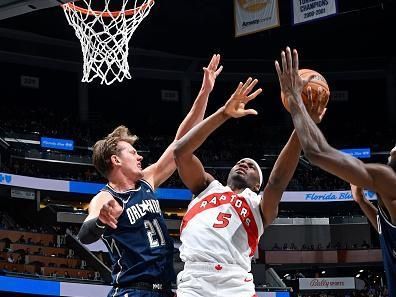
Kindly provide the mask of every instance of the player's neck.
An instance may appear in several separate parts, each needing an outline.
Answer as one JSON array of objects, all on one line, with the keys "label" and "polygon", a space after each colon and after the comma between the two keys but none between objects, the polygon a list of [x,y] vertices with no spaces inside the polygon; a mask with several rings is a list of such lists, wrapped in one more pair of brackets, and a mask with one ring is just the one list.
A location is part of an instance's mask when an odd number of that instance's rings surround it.
[{"label": "player's neck", "polygon": [[122,192],[133,189],[136,189],[137,185],[139,181],[138,180],[129,178],[123,175],[115,175],[109,178],[109,184],[113,189],[117,191]]},{"label": "player's neck", "polygon": [[246,188],[239,189],[238,187],[235,187],[231,185],[227,185],[231,188],[232,191],[238,194],[239,194],[245,190]]}]

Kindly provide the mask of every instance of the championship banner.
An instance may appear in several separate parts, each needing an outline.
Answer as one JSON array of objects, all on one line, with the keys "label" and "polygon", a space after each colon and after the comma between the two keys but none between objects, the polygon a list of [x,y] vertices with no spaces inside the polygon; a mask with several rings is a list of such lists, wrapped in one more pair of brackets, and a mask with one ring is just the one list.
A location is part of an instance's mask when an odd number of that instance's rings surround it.
[{"label": "championship banner", "polygon": [[279,27],[279,19],[278,0],[234,0],[235,24],[235,36],[237,37],[269,29],[275,27]]},{"label": "championship banner", "polygon": [[355,279],[352,277],[342,277],[338,278],[300,278],[299,281],[299,286],[300,290],[334,290],[341,289],[346,290],[351,289],[355,289]]},{"label": "championship banner", "polygon": [[327,17],[333,15],[337,13],[337,0],[292,0],[293,16],[293,24],[297,24],[306,22]]}]

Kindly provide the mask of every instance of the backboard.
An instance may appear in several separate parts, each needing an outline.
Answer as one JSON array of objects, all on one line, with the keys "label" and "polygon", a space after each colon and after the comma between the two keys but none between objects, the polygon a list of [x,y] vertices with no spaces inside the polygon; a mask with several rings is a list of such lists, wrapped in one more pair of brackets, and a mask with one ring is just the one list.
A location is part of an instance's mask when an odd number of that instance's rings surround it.
[{"label": "backboard", "polygon": [[75,0],[0,0],[0,20],[27,13],[55,6],[59,6],[66,3],[74,1]]}]

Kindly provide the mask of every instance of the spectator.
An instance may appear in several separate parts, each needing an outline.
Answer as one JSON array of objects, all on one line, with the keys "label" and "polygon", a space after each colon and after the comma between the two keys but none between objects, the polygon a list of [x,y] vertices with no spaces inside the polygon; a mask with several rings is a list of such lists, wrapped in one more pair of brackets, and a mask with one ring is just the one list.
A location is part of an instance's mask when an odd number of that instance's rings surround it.
[{"label": "spectator", "polygon": [[12,254],[9,254],[7,260],[9,263],[14,263],[14,260]]},{"label": "spectator", "polygon": [[365,241],[367,240],[363,240],[363,242],[361,246],[361,247],[366,249],[370,248],[370,245]]},{"label": "spectator", "polygon": [[37,252],[33,253],[36,255],[40,255],[43,256],[44,254],[41,247],[39,248],[38,248]]},{"label": "spectator", "polygon": [[24,237],[23,233],[17,241],[15,242],[20,243],[24,244],[26,241],[24,238]]},{"label": "spectator", "polygon": [[279,247],[277,243],[275,243],[272,249],[273,250],[279,250],[282,248]]}]

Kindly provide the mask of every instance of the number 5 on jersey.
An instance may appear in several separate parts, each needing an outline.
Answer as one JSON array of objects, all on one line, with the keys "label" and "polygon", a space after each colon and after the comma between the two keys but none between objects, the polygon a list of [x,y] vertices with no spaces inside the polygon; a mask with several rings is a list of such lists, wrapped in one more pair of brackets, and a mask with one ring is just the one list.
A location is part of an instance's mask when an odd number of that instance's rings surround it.
[{"label": "number 5 on jersey", "polygon": [[224,213],[220,212],[217,217],[217,222],[213,224],[213,227],[216,228],[224,228],[228,226],[229,225],[229,221],[232,215],[227,213]]}]

